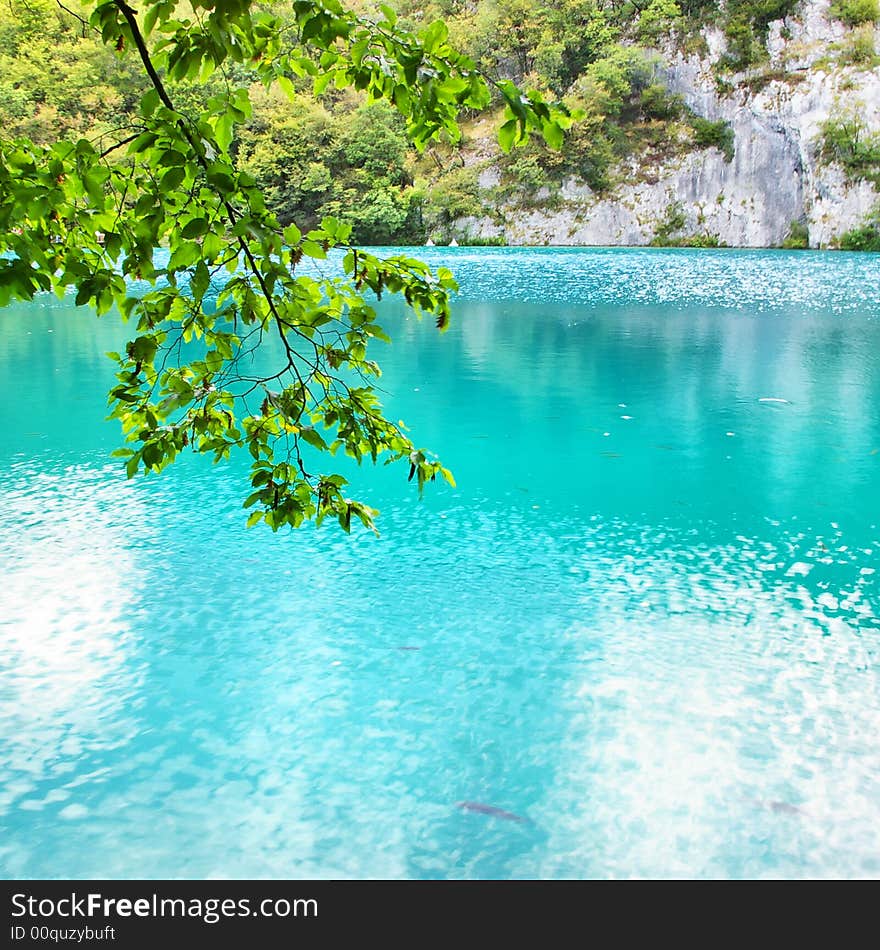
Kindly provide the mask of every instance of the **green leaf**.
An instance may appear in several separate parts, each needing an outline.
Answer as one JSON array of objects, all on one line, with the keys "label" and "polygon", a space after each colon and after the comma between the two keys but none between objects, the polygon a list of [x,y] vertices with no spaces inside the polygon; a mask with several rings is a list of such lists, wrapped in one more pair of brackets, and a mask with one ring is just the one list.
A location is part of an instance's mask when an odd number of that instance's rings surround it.
[{"label": "green leaf", "polygon": [[209,223],[206,218],[199,217],[191,219],[184,225],[181,234],[186,239],[193,239],[203,236],[209,229]]},{"label": "green leaf", "polygon": [[234,130],[234,126],[233,117],[227,112],[217,118],[214,128],[215,136],[218,145],[222,152],[227,153],[233,140]]},{"label": "green leaf", "polygon": [[279,86],[290,101],[294,100],[296,96],[295,89],[293,83],[289,77],[285,75],[278,75],[277,80]]},{"label": "green leaf", "polygon": [[302,241],[301,245],[303,253],[310,257],[317,259],[325,259],[327,255],[325,248],[313,240],[307,239]]},{"label": "green leaf", "polygon": [[219,372],[223,366],[224,360],[220,353],[216,350],[212,350],[207,353],[205,357],[205,361],[208,369],[212,374]]},{"label": "green leaf", "polygon": [[149,90],[142,96],[140,104],[140,110],[142,115],[147,118],[153,115],[160,102],[158,91],[154,88]]},{"label": "green leaf", "polygon": [[440,20],[435,20],[424,32],[422,36],[422,42],[424,47],[427,52],[434,52],[436,48],[445,42],[448,37],[448,29],[444,21]]},{"label": "green leaf", "polygon": [[516,119],[510,119],[501,126],[498,131],[498,141],[500,146],[505,153],[510,152],[518,137],[519,129],[519,125]]},{"label": "green leaf", "polygon": [[171,168],[162,176],[161,183],[161,189],[164,194],[174,191],[182,182],[185,176],[185,169],[181,166]]},{"label": "green leaf", "polygon": [[201,300],[210,285],[210,275],[207,266],[204,261],[199,261],[196,267],[190,282],[191,288],[196,299]]},{"label": "green leaf", "polygon": [[167,149],[159,153],[159,166],[181,166],[186,164],[186,158],[183,153],[176,149]]},{"label": "green leaf", "polygon": [[127,345],[127,352],[130,359],[139,362],[151,362],[155,356],[158,349],[158,342],[156,338],[151,336],[140,336]]},{"label": "green leaf", "polygon": [[564,136],[563,131],[558,124],[551,121],[543,122],[542,129],[542,134],[549,147],[559,150],[562,146],[564,141]]},{"label": "green leaf", "polygon": [[327,443],[316,430],[310,427],[304,427],[300,429],[299,435],[310,445],[325,452],[328,448]]},{"label": "green leaf", "polygon": [[146,151],[157,142],[158,136],[152,132],[145,132],[140,135],[129,145],[128,150],[129,154],[138,154]]},{"label": "green leaf", "polygon": [[319,97],[323,94],[327,87],[337,74],[333,71],[328,70],[327,72],[318,75],[315,79],[313,85],[313,94],[315,97]]}]

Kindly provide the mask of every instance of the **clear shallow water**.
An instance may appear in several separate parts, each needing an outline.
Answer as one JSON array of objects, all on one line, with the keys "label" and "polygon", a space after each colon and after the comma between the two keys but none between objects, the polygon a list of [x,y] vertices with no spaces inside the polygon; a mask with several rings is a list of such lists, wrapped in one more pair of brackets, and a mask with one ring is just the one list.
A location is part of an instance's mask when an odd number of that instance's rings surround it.
[{"label": "clear shallow water", "polygon": [[[387,405],[456,470],[458,490],[434,487],[419,505],[402,471],[363,472],[360,494],[381,510],[382,537],[309,529],[287,536],[243,529],[243,464],[211,468],[192,458],[160,478],[129,481],[107,457],[119,435],[102,417],[121,327],[56,301],[0,311],[0,671],[0,870],[6,877],[344,877],[879,876],[880,867],[880,611],[876,573],[880,562],[880,258],[767,252],[434,250],[423,256],[453,266],[463,286],[453,328],[443,336],[387,307],[394,345],[381,351]],[[522,823],[458,809],[462,799],[523,815]]]}]

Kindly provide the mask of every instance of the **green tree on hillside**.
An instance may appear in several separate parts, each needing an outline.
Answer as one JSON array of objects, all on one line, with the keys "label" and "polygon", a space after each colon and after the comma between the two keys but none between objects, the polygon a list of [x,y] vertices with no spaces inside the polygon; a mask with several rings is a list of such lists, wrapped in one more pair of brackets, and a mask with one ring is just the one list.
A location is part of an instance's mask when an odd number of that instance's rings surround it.
[{"label": "green tree on hillside", "polygon": [[268,207],[277,214],[283,224],[295,220],[300,227],[316,226],[322,217],[329,215],[351,224],[354,243],[369,244],[421,243],[421,234],[417,232],[418,203],[406,165],[410,146],[402,116],[387,101],[336,103],[332,113],[323,104],[298,95],[293,112],[285,96],[253,96],[255,110],[251,120],[239,133],[238,166],[253,175],[265,195]]}]

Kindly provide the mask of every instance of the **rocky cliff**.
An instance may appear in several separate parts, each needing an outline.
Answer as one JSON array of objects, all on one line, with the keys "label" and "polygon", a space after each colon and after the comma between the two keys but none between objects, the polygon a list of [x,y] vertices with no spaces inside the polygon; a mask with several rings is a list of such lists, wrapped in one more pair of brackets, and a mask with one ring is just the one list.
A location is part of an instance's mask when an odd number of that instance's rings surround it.
[{"label": "rocky cliff", "polygon": [[[500,206],[494,218],[471,218],[458,221],[460,233],[473,238],[502,238],[511,244],[600,245],[641,245],[650,243],[664,223],[680,236],[701,235],[712,242],[735,247],[779,247],[793,227],[806,228],[810,247],[835,246],[841,234],[860,225],[878,202],[878,191],[869,180],[854,180],[843,168],[821,156],[821,126],[831,117],[846,115],[856,118],[867,136],[880,132],[880,69],[874,62],[845,65],[845,58],[833,53],[845,43],[847,28],[829,16],[829,0],[804,0],[796,15],[771,24],[767,44],[769,59],[758,69],[720,79],[716,65],[726,49],[722,32],[705,28],[701,52],[687,54],[670,43],[658,51],[657,76],[699,116],[729,122],[735,139],[732,158],[716,148],[694,151],[669,159],[646,173],[634,158],[631,173],[609,194],[597,195],[576,178],[564,181],[553,209]],[[481,173],[481,185],[488,190],[497,182],[491,169]],[[875,48],[880,44],[880,28],[874,30]]]}]

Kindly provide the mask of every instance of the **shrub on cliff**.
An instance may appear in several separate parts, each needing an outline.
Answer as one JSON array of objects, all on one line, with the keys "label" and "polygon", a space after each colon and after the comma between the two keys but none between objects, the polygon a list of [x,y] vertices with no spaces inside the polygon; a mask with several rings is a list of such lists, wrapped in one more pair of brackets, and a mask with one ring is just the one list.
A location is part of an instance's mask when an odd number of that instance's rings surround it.
[{"label": "shrub on cliff", "polygon": [[850,180],[868,180],[880,185],[880,135],[869,133],[860,118],[855,115],[830,118],[821,127],[821,153],[825,161],[834,162],[842,166]]},{"label": "shrub on cliff", "polygon": [[716,147],[722,152],[729,163],[734,155],[734,133],[732,127],[725,120],[712,121],[695,115],[691,120],[691,124],[694,131],[694,142],[701,147]]},{"label": "shrub on cliff", "polygon": [[834,0],[830,8],[831,15],[850,26],[855,26],[865,23],[873,23],[880,19],[880,2],[876,0]]},{"label": "shrub on cliff", "polygon": [[640,38],[649,42],[655,41],[675,28],[681,21],[682,11],[676,0],[651,0],[650,4],[639,16],[637,24],[637,31]]},{"label": "shrub on cliff", "polygon": [[809,248],[809,233],[807,224],[802,221],[793,221],[785,238],[782,243],[782,248],[788,250],[803,250]]},{"label": "shrub on cliff", "polygon": [[878,204],[865,220],[862,225],[843,234],[840,240],[840,249],[850,251],[865,251],[880,252],[880,204]]}]

